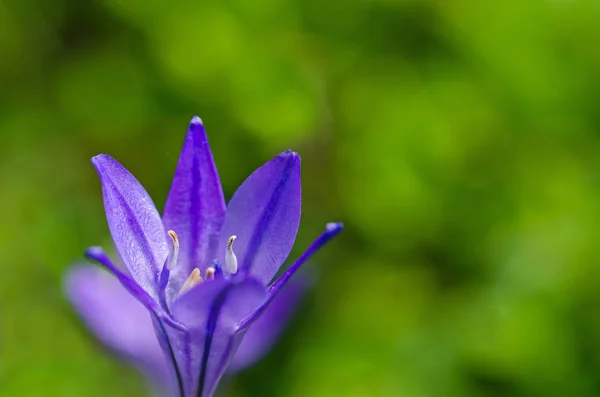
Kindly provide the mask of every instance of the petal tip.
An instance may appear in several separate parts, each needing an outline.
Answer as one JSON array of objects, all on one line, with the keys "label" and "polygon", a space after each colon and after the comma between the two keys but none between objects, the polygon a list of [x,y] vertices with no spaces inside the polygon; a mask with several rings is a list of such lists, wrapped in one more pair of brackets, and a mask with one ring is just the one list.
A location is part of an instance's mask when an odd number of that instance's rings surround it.
[{"label": "petal tip", "polygon": [[193,142],[202,142],[206,140],[206,132],[201,118],[195,115],[194,115],[191,120],[188,128],[187,139]]},{"label": "petal tip", "polygon": [[104,251],[101,247],[97,246],[93,246],[88,248],[84,251],[84,256],[88,258],[89,259],[93,258],[99,255],[104,253]]},{"label": "petal tip", "polygon": [[203,122],[201,118],[196,115],[194,115],[191,120],[190,122],[190,126],[203,126]]},{"label": "petal tip", "polygon": [[283,160],[287,162],[291,162],[299,164],[301,159],[298,153],[288,149],[277,156],[278,157]]},{"label": "petal tip", "polygon": [[108,159],[110,159],[110,156],[106,154],[99,154],[91,158],[91,161],[94,166],[97,166]]},{"label": "petal tip", "polygon": [[342,222],[330,222],[326,224],[326,231],[330,233],[336,233],[340,232],[343,228],[343,226],[344,226]]},{"label": "petal tip", "polygon": [[290,149],[288,149],[280,154],[280,156],[285,157],[299,157],[298,153],[295,152]]},{"label": "petal tip", "polygon": [[99,174],[103,174],[105,172],[109,169],[116,167],[122,167],[119,162],[109,155],[107,154],[100,154],[91,158],[91,162]]}]

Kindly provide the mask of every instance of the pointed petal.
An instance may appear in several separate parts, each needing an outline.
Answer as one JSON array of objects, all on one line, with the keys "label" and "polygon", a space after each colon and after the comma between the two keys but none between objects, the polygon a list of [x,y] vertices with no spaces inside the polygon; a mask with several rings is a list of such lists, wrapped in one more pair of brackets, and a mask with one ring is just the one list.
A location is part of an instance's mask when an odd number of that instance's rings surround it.
[{"label": "pointed petal", "polygon": [[158,296],[158,275],[169,253],[168,241],[159,215],[150,197],[138,181],[120,164],[108,155],[98,155],[91,160],[101,179],[106,214],[108,223],[115,245],[127,268],[135,281],[156,300]]},{"label": "pointed petal", "polygon": [[343,224],[339,222],[337,223],[331,222],[326,225],[326,229],[309,247],[300,257],[297,261],[293,264],[269,287],[269,293],[273,295],[277,293],[288,282],[292,275],[296,273],[305,262],[321,248],[334,237],[338,235],[343,229]]},{"label": "pointed petal", "polygon": [[101,247],[92,247],[86,250],[85,255],[87,258],[101,265],[116,277],[123,287],[148,310],[152,314],[164,321],[171,323],[172,327],[180,328],[180,326],[171,320],[160,305],[143,289],[133,280],[126,274],[116,267]]},{"label": "pointed petal", "polygon": [[247,326],[246,322],[251,323],[256,321],[267,310],[269,306],[277,296],[279,292],[283,290],[285,286],[293,275],[300,269],[302,265],[324,245],[341,232],[343,228],[343,223],[328,223],[326,226],[326,231],[321,234],[309,247],[305,253],[276,280],[268,289],[268,296],[263,305],[241,324],[241,328]]},{"label": "pointed petal", "polygon": [[170,336],[166,331],[167,328],[173,332],[182,332],[182,326],[174,321],[152,297],[133,280],[114,265],[106,253],[99,247],[90,247],[85,253],[87,258],[103,266],[116,277],[122,286],[149,311],[159,344],[166,355],[169,372],[173,375],[171,384],[182,390],[182,382],[179,371],[174,358],[172,343]]},{"label": "pointed petal", "polygon": [[310,281],[303,278],[289,282],[273,299],[273,300],[258,319],[250,326],[239,347],[228,369],[229,373],[240,371],[254,364],[264,356],[275,343],[302,301],[302,297],[310,285]]},{"label": "pointed petal", "polygon": [[292,151],[286,151],[257,169],[237,190],[228,206],[219,246],[221,250],[219,258],[224,263],[224,255],[227,239],[233,235],[237,236],[234,247],[239,266],[239,271],[259,280],[265,285],[269,283],[289,254],[293,245],[299,225],[301,209],[300,157]]},{"label": "pointed petal", "polygon": [[200,268],[202,275],[215,258],[219,234],[225,215],[225,202],[218,174],[213,159],[204,127],[200,118],[195,116],[191,122],[183,146],[169,195],[166,202],[163,217],[163,222],[167,231],[172,230],[177,233],[180,245],[179,258],[179,263],[171,272],[171,282],[176,281],[171,289],[178,291],[185,280],[196,266]]},{"label": "pointed petal", "polygon": [[65,280],[65,291],[69,299],[86,324],[97,337],[109,348],[121,356],[134,362],[143,372],[147,378],[153,379],[159,389],[166,390],[171,381],[166,362],[162,351],[157,340],[148,310],[125,289],[114,276],[95,266],[87,265],[81,265],[68,270]]},{"label": "pointed petal", "polygon": [[184,335],[173,332],[172,335],[179,335],[175,344],[175,354],[185,381],[186,395],[208,397],[212,395],[229,362],[232,358],[246,329],[240,329],[239,324],[263,303],[266,297],[266,291],[260,282],[252,279],[246,279],[236,285],[223,279],[216,279],[197,286],[185,294],[173,303],[172,312],[175,319],[186,326],[188,332]]}]

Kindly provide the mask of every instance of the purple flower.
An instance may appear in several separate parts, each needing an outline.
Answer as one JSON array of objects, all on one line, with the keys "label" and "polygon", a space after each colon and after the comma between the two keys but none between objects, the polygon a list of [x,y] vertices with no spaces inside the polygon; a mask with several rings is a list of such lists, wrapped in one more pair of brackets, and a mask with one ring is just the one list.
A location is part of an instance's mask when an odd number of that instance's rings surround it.
[{"label": "purple flower", "polygon": [[[165,356],[172,382],[174,395],[182,397],[204,397],[211,396],[246,334],[259,320],[291,277],[309,257],[341,230],[342,224],[332,222],[307,251],[276,280],[272,280],[291,251],[300,221],[300,157],[292,151],[283,152],[256,170],[239,188],[226,207],[216,169],[201,120],[194,116],[189,127],[162,219],[144,188],[120,163],[106,155],[95,156],[92,161],[100,177],[108,223],[115,245],[125,270],[116,267],[100,247],[92,247],[86,253],[87,257],[103,266],[114,274],[124,288],[148,310],[160,346]],[[132,358],[147,365],[155,359],[141,356],[155,354],[132,349]],[[130,331],[136,326],[132,318],[117,319]],[[160,372],[160,368],[146,368],[147,373]],[[132,345],[143,342],[134,339]],[[111,338],[108,331],[103,337]]]}]

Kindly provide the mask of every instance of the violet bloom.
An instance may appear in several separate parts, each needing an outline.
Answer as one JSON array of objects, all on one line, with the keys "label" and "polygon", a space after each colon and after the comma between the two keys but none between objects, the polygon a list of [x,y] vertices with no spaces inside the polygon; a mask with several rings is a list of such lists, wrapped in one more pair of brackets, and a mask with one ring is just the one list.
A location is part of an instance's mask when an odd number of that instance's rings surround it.
[{"label": "violet bloom", "polygon": [[201,120],[195,116],[191,122],[164,211],[162,220],[145,189],[122,165],[106,154],[91,159],[101,179],[107,221],[117,250],[127,271],[119,270],[100,247],[89,248],[86,256],[102,265],[115,275],[125,289],[149,311],[159,344],[166,358],[173,381],[173,395],[181,397],[211,397],[244,337],[292,276],[308,258],[341,230],[341,223],[328,224],[326,230],[292,266],[273,282],[273,278],[291,251],[300,221],[300,157],[292,151],[283,152],[256,170],[238,189],[226,208],[220,183]]}]

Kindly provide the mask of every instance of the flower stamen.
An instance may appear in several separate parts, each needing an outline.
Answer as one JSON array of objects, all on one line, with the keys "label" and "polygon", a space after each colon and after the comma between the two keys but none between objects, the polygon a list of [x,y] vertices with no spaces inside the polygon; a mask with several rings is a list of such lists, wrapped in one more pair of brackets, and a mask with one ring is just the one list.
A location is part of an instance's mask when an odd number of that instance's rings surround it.
[{"label": "flower stamen", "polygon": [[206,269],[205,278],[207,280],[209,280],[214,279],[215,275],[215,269],[214,267],[210,267]]},{"label": "flower stamen", "polygon": [[187,280],[185,281],[180,290],[178,296],[180,296],[184,294],[190,290],[195,286],[203,282],[203,279],[202,279],[200,270],[198,268],[194,268]]},{"label": "flower stamen", "polygon": [[230,274],[233,274],[237,273],[238,267],[237,257],[235,255],[233,251],[233,244],[237,236],[233,235],[228,239],[226,247],[225,260],[225,271]]},{"label": "flower stamen", "polygon": [[167,263],[167,268],[168,270],[172,270],[177,264],[179,251],[179,242],[177,234],[172,230],[168,230],[168,234],[172,240],[173,245],[173,249],[172,254],[170,259]]}]

